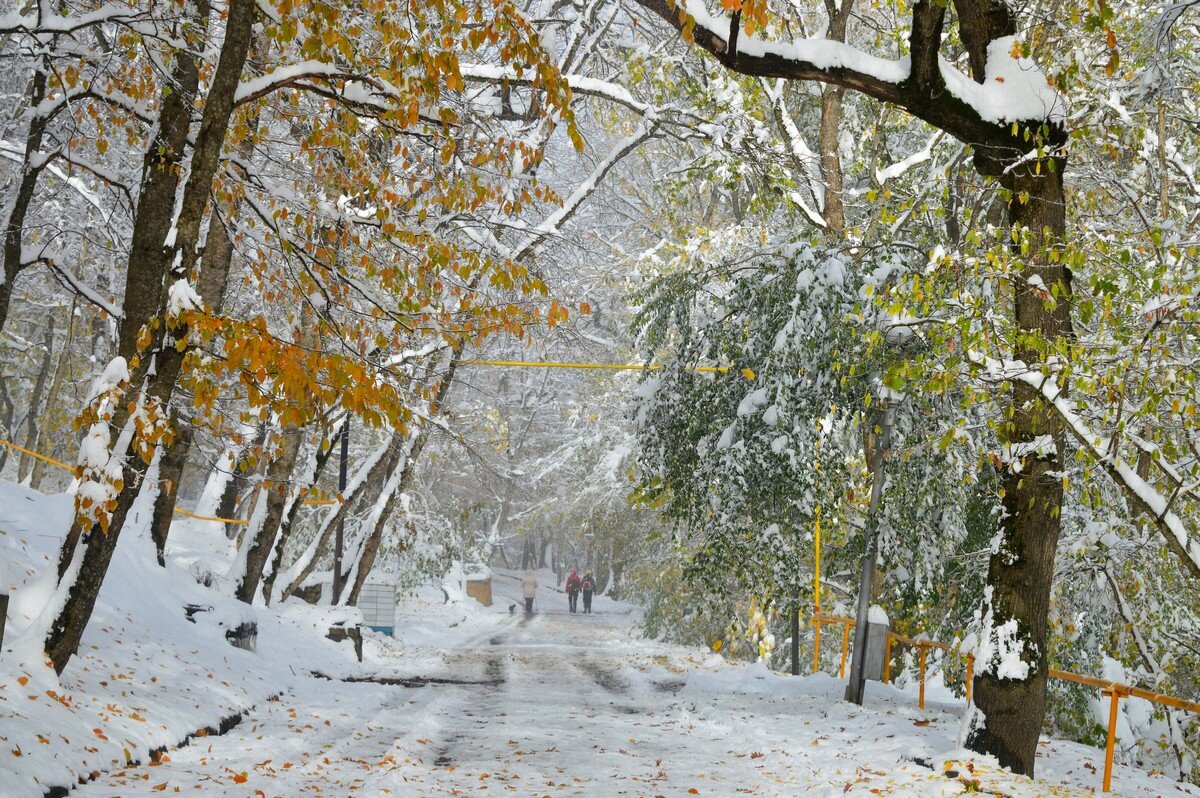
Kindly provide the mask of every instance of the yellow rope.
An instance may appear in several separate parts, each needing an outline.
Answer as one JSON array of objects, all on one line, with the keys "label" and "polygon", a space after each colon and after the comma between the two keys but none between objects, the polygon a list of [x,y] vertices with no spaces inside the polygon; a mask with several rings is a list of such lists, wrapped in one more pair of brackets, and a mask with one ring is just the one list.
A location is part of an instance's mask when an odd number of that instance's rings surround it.
[{"label": "yellow rope", "polygon": [[69,465],[63,462],[36,452],[14,443],[0,439],[0,444],[43,461],[54,465],[68,471],[74,470]]},{"label": "yellow rope", "polygon": [[[0,438],[0,444],[56,466],[68,472],[74,472],[73,468],[66,463],[31,450],[12,442]],[[219,522],[238,525],[248,525],[248,520],[197,515],[176,505],[174,513],[197,520]],[[302,505],[315,506],[330,506],[340,504],[341,498],[330,498],[326,499],[307,499],[302,501]],[[169,481],[163,480],[164,484],[170,485]]]},{"label": "yellow rope", "polygon": [[[651,364],[646,365],[638,364],[564,362],[528,361],[476,360],[464,360],[459,363],[465,365],[508,367],[552,368],[567,369],[639,370],[660,370],[663,366]],[[697,366],[690,369],[697,372],[708,373],[727,373],[731,367],[717,366]]]},{"label": "yellow rope", "polygon": [[198,515],[177,506],[176,506],[173,511],[180,515],[190,518],[203,521],[223,522],[223,523],[239,525],[248,525],[250,521],[241,519],[233,519]]}]

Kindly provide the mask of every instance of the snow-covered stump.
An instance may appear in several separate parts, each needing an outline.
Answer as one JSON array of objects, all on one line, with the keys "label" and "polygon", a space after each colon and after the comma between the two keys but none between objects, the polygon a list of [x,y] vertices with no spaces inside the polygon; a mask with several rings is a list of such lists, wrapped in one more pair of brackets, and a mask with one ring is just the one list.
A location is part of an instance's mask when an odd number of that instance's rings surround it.
[{"label": "snow-covered stump", "polygon": [[258,628],[257,618],[252,608],[246,605],[237,604],[215,608],[211,606],[189,605],[184,608],[188,620],[194,623],[204,622],[221,628],[227,641],[233,646],[251,652],[256,652]]},{"label": "snow-covered stump", "polygon": [[363,662],[363,647],[362,624],[340,621],[332,624],[326,636],[331,641],[340,643],[346,640],[352,640],[356,657],[359,663]]}]

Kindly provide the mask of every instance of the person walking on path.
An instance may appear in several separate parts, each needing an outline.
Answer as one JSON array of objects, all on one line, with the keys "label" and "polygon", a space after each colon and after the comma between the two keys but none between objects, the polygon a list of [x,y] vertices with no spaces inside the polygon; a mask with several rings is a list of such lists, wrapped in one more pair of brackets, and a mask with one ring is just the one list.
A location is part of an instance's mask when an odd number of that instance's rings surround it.
[{"label": "person walking on path", "polygon": [[527,615],[532,614],[534,600],[538,583],[536,577],[531,569],[527,569],[524,574],[521,580],[522,591],[525,607],[525,611]]},{"label": "person walking on path", "polygon": [[581,587],[581,580],[577,570],[573,568],[567,578],[565,586],[569,602],[569,612],[574,614],[577,610],[578,597]]},{"label": "person walking on path", "polygon": [[595,590],[595,581],[590,571],[587,571],[581,581],[581,586],[583,602],[583,612],[589,615],[592,611],[591,607],[593,594]]}]

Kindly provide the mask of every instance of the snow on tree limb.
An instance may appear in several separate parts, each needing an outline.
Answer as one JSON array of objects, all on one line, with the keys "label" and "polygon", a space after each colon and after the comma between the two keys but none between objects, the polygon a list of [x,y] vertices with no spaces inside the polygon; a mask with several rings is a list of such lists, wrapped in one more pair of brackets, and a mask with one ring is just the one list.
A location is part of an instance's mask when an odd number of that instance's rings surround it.
[{"label": "snow on tree limb", "polygon": [[[1037,391],[1048,406],[1054,409],[1074,438],[1112,478],[1133,504],[1153,518],[1169,548],[1195,577],[1200,577],[1200,542],[1191,535],[1182,517],[1170,508],[1176,495],[1167,497],[1138,475],[1135,468],[1122,460],[1109,438],[1094,431],[1077,412],[1054,376],[1038,370],[1030,370],[1024,362],[1004,361],[974,356],[974,360],[984,365],[986,380],[1024,383]],[[1158,452],[1150,452],[1157,462],[1162,459]],[[1166,472],[1170,474],[1170,464],[1160,463]]]}]

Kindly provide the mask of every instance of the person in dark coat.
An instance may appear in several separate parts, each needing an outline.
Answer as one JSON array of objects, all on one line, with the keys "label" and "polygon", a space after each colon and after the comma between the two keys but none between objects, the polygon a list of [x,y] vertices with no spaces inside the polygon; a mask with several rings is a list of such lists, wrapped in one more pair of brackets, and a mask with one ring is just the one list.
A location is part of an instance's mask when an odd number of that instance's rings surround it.
[{"label": "person in dark coat", "polygon": [[577,609],[578,596],[581,588],[581,579],[576,569],[572,569],[566,581],[565,587],[568,597],[570,613],[575,613]]},{"label": "person in dark coat", "polygon": [[581,580],[581,587],[583,602],[583,612],[587,614],[591,613],[592,598],[595,590],[595,581],[589,570]]}]

